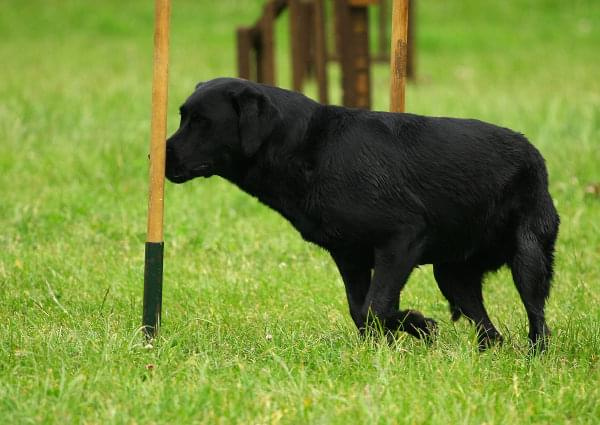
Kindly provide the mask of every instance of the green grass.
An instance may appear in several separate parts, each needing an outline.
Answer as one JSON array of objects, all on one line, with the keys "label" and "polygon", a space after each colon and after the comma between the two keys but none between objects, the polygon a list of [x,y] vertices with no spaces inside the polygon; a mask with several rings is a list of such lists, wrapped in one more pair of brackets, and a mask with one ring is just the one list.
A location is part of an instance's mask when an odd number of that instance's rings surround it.
[{"label": "green grass", "polygon": [[[557,248],[556,278],[547,313],[554,334],[548,353],[535,359],[527,357],[526,316],[507,271],[489,277],[484,293],[492,318],[506,337],[506,344],[483,354],[477,353],[473,328],[463,321],[453,324],[428,266],[414,272],[401,302],[440,320],[440,338],[430,347],[402,335],[394,346],[358,339],[348,314],[341,280],[325,252],[304,242],[286,221],[234,187],[217,178],[166,188],[164,313],[162,333],[152,348],[146,348],[140,330],[146,208],[153,9],[148,1],[5,0],[0,12],[0,387],[0,417],[3,423],[391,423],[477,424],[484,423],[597,423],[600,419],[600,198],[585,193],[586,184],[600,181],[600,3],[596,1],[421,1],[418,6],[418,84],[408,87],[407,109],[416,113],[480,118],[524,132],[547,158],[553,195],[563,220]],[[177,108],[198,81],[235,73],[234,27],[255,21],[261,1],[177,1],[173,4],[169,131],[177,126]],[[290,81],[284,18],[278,25],[279,82],[286,87]],[[374,106],[387,110],[387,67],[374,68]],[[332,83],[333,99],[339,99],[339,86]]]}]

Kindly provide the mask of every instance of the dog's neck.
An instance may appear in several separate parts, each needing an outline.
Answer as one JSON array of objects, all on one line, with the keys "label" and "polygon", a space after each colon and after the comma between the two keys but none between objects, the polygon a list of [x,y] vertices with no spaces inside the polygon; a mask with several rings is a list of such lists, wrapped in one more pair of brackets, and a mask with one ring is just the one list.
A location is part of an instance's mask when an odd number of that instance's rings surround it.
[{"label": "dog's neck", "polygon": [[258,198],[259,200],[287,217],[290,209],[296,211],[302,208],[302,201],[305,197],[309,187],[312,165],[307,150],[307,144],[311,142],[307,139],[314,116],[320,112],[321,105],[315,102],[313,108],[307,109],[304,103],[304,109],[291,107],[286,108],[286,114],[282,118],[282,123],[263,143],[259,151],[254,157],[240,161],[238,168],[232,176],[223,176],[249,194]]}]

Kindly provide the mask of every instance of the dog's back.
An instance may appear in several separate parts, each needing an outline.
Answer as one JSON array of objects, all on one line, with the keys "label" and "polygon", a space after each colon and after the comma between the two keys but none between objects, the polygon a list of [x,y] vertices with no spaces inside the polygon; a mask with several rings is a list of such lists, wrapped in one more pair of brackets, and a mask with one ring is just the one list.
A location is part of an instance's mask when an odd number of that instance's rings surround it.
[{"label": "dog's back", "polygon": [[[332,230],[331,239],[353,239],[363,244],[376,244],[379,237],[384,237],[398,226],[413,222],[426,222],[428,247],[423,254],[422,264],[455,258],[465,259],[481,250],[498,251],[508,242],[503,240],[512,232],[521,215],[526,215],[531,208],[533,199],[544,204],[544,211],[549,210],[547,220],[556,221],[554,207],[548,204],[547,177],[544,162],[536,148],[521,134],[476,120],[425,117],[411,114],[393,114],[324,106],[307,134],[305,155],[311,160],[311,181],[307,198],[316,220],[326,222],[323,231]],[[491,262],[498,263],[500,258],[496,258]]]}]

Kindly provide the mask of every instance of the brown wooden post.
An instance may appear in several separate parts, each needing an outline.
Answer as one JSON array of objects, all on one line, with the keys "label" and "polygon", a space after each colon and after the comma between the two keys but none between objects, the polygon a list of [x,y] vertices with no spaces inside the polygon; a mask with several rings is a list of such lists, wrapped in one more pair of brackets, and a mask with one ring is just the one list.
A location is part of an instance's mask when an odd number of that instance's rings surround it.
[{"label": "brown wooden post", "polygon": [[305,33],[309,30],[303,26],[302,11],[301,0],[288,0],[290,36],[290,45],[292,68],[292,88],[296,91],[302,91],[305,67],[304,60],[305,46],[303,46],[304,38],[301,33]]},{"label": "brown wooden post", "polygon": [[[406,80],[416,80],[416,24],[415,13],[417,0],[409,0],[408,15],[407,57],[406,62]],[[380,4],[378,16],[379,35],[378,38],[378,53],[371,59],[378,62],[390,62],[389,52],[389,45],[390,41],[388,35],[388,27],[390,19],[389,14],[389,0],[380,0]]]},{"label": "brown wooden post", "polygon": [[406,73],[407,51],[408,19],[408,0],[393,0],[392,17],[391,51],[390,56],[390,112],[404,112],[405,108],[405,87]]},{"label": "brown wooden post", "polygon": [[370,64],[368,34],[368,22],[367,5],[376,3],[376,0],[335,0],[337,42],[342,74],[343,102],[345,106],[370,109]]},{"label": "brown wooden post", "polygon": [[407,43],[407,64],[406,75],[407,79],[412,80],[416,79],[416,60],[415,41],[416,33],[415,29],[416,19],[415,20],[416,12],[415,13],[417,0],[409,0],[408,19],[407,26],[408,24]]},{"label": "brown wooden post", "polygon": [[388,30],[389,21],[388,8],[388,0],[379,0],[378,23],[378,45],[377,60],[388,60],[389,47]]},{"label": "brown wooden post", "polygon": [[315,34],[314,30],[315,26],[315,8],[316,2],[313,0],[304,0],[301,2],[302,18],[302,24],[305,30],[301,32],[302,39],[304,66],[304,73],[306,79],[314,76],[315,40]]},{"label": "brown wooden post", "polygon": [[315,32],[315,47],[314,51],[315,57],[315,73],[318,86],[319,100],[321,103],[328,104],[328,88],[327,65],[327,55],[325,30],[324,1],[322,0],[315,0],[314,18]]},{"label": "brown wooden post", "polygon": [[349,44],[352,63],[353,81],[356,100],[355,106],[361,108],[369,109],[371,105],[370,90],[370,59],[368,29],[368,15],[366,6],[356,6],[350,8],[350,22],[351,28]]},{"label": "brown wooden post", "polygon": [[250,28],[242,27],[237,28],[237,54],[238,76],[251,81],[251,61],[252,39],[252,32]]},{"label": "brown wooden post", "polygon": [[144,288],[143,305],[143,328],[147,337],[151,338],[157,335],[161,320],[163,264],[164,243],[163,238],[164,192],[165,162],[166,153],[165,148],[167,113],[168,79],[169,38],[170,0],[155,0],[154,54],[152,92],[152,106],[149,179],[148,219],[147,228],[147,240],[145,246]]},{"label": "brown wooden post", "polygon": [[259,24],[260,33],[257,48],[257,82],[273,85],[275,84],[275,71],[274,48],[274,25],[276,14],[276,3],[271,0],[265,4],[262,18]]},{"label": "brown wooden post", "polygon": [[355,102],[351,84],[350,84],[348,71],[346,70],[350,68],[349,59],[349,53],[346,52],[347,48],[347,37],[349,21],[349,16],[346,0],[334,0],[335,30],[335,50],[340,67],[342,87],[342,104],[345,106],[352,106]]}]

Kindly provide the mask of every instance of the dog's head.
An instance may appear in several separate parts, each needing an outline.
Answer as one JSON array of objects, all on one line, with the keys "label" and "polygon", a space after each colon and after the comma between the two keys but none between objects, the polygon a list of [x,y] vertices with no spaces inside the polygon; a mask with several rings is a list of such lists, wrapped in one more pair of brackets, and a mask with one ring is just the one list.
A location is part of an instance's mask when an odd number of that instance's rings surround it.
[{"label": "dog's head", "polygon": [[264,93],[260,85],[243,80],[230,78],[221,78],[198,84],[195,91],[180,108],[181,120],[179,129],[167,140],[166,155],[166,178],[175,183],[181,183],[199,176],[208,177],[214,175],[228,176],[236,172],[235,168],[252,158],[259,150],[263,142],[269,137],[280,120],[279,111]]}]

